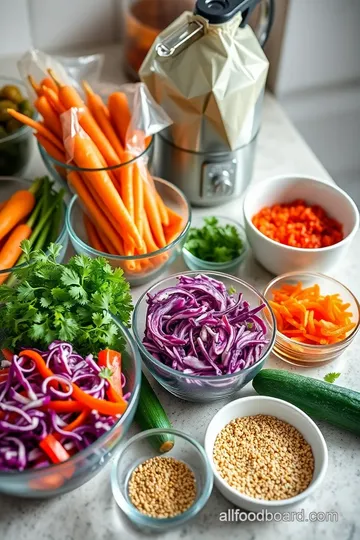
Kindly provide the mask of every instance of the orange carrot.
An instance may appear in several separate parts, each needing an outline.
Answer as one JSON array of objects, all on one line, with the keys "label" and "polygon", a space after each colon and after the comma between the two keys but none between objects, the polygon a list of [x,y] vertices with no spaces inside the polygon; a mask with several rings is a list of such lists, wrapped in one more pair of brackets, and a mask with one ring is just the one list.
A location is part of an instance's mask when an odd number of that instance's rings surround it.
[{"label": "orange carrot", "polygon": [[179,227],[183,222],[183,218],[176,212],[167,206],[165,207],[169,218],[169,225],[173,225],[177,224]]},{"label": "orange carrot", "polygon": [[143,234],[144,239],[146,246],[148,254],[149,253],[159,250],[159,247],[156,243],[153,237],[153,235],[151,231],[147,215],[144,211],[143,218],[143,229],[144,227]]},{"label": "orange carrot", "polygon": [[130,111],[126,95],[122,92],[115,92],[109,95],[108,102],[108,107],[112,124],[116,132],[117,133],[124,148],[126,147],[126,134],[130,123],[131,117]]},{"label": "orange carrot", "polygon": [[27,78],[29,82],[29,83],[37,95],[38,96],[40,96],[42,92],[41,90],[41,86],[37,83],[36,82],[32,75],[28,75]]},{"label": "orange carrot", "polygon": [[[124,237],[129,236],[134,242],[135,246],[139,249],[144,249],[143,242],[135,225],[124,204],[106,171],[95,171],[93,172],[84,172],[85,177],[92,186],[114,220],[120,227],[120,234]],[[78,167],[96,169],[102,166],[94,150],[94,143],[89,139],[81,138],[78,134],[73,137],[74,143],[74,160]]]},{"label": "orange carrot", "polygon": [[34,120],[25,115],[18,112],[13,109],[8,109],[8,112],[12,117],[34,129],[44,136],[51,142],[61,151],[63,147],[62,144],[56,136],[48,129],[41,123]]},{"label": "orange carrot", "polygon": [[[134,201],[133,178],[133,173],[134,165],[132,164],[122,166],[121,171],[121,196],[125,206],[129,213],[132,219],[134,220]],[[124,152],[124,162],[128,162],[132,159],[132,155],[128,152]]]},{"label": "orange carrot", "polygon": [[106,248],[102,243],[99,236],[95,226],[94,225],[90,218],[84,213],[83,218],[84,224],[90,245],[95,249],[102,252],[106,252]]},{"label": "orange carrot", "polygon": [[57,93],[58,91],[58,87],[54,80],[50,77],[45,77],[41,82],[40,84],[42,88],[44,86]]},{"label": "orange carrot", "polygon": [[144,205],[149,223],[152,232],[156,242],[159,246],[161,248],[165,246],[166,242],[162,225],[160,215],[156,201],[155,194],[150,186],[148,189],[144,188]]},{"label": "orange carrot", "polygon": [[[37,139],[41,145],[51,157],[58,161],[65,163],[66,161],[65,154],[56,147],[47,139],[39,133],[34,133],[34,135]],[[55,168],[62,178],[66,179],[66,170],[61,167],[56,165]]]},{"label": "orange carrot", "polygon": [[115,247],[116,251],[116,254],[120,254],[123,250],[123,246],[117,231],[114,228],[106,216],[100,209],[89,192],[84,181],[76,171],[71,171],[68,175],[68,181],[74,188],[80,199],[90,216],[95,225],[109,238]]},{"label": "orange carrot", "polygon": [[351,320],[353,315],[347,311],[349,305],[344,304],[339,295],[321,295],[320,288],[317,284],[311,287],[303,288],[302,282],[295,285],[285,284],[278,290],[272,290],[273,300],[270,300],[270,305],[275,315],[279,331],[289,338],[298,342],[316,345],[325,345],[342,341],[356,325]]},{"label": "orange carrot", "polygon": [[46,96],[52,106],[57,113],[60,114],[65,113],[66,109],[62,103],[60,102],[59,97],[57,91],[54,91],[53,89],[46,86],[42,86],[41,90],[42,90],[43,95]]},{"label": "orange carrot", "polygon": [[165,205],[158,192],[156,192],[156,200],[160,216],[161,222],[164,226],[168,226],[170,222],[169,221],[169,216]]},{"label": "orange carrot", "polygon": [[0,204],[0,210],[7,204],[8,200],[4,200],[6,201],[1,201]]},{"label": "orange carrot", "polygon": [[132,166],[133,179],[132,177],[133,187],[134,213],[135,224],[139,232],[140,236],[143,236],[144,224],[143,216],[144,212],[144,189],[143,180],[139,168],[136,163]]},{"label": "orange carrot", "polygon": [[123,161],[122,156],[124,150],[122,145],[110,121],[109,112],[106,106],[99,95],[95,93],[87,82],[83,81],[83,85],[87,99],[87,104],[93,116],[114,149],[119,159],[119,162]]},{"label": "orange carrot", "polygon": [[[21,255],[22,251],[20,244],[23,240],[28,239],[32,231],[30,227],[26,224],[22,224],[16,226],[11,233],[9,237],[2,248],[0,252],[0,270],[11,268],[15,265]],[[4,282],[7,278],[9,274],[2,274],[0,277],[0,284]]]},{"label": "orange carrot", "polygon": [[49,103],[48,99],[44,96],[39,96],[34,103],[36,108],[43,118],[44,123],[47,128],[56,136],[61,140],[63,135],[62,132],[62,128],[59,117],[54,111]]},{"label": "orange carrot", "polygon": [[5,206],[4,206],[0,212],[0,240],[25,218],[30,214],[35,205],[35,197],[29,190],[19,190],[12,195]]}]

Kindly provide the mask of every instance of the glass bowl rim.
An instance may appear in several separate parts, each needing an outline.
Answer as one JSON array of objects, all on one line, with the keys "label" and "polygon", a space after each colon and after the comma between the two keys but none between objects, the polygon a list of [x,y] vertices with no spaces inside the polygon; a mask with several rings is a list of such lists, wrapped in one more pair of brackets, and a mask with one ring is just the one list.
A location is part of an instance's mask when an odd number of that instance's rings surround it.
[{"label": "glass bowl rim", "polygon": [[[134,309],[132,319],[132,330],[138,347],[141,353],[145,354],[146,357],[150,359],[152,363],[161,368],[170,375],[174,375],[184,379],[190,379],[198,381],[225,381],[232,378],[236,378],[251,371],[256,366],[265,360],[272,351],[275,344],[276,332],[276,321],[272,310],[266,298],[250,284],[234,276],[210,270],[192,271],[180,272],[167,277],[154,284],[143,293],[139,298]],[[265,305],[271,315],[273,325],[272,329],[269,324],[271,335],[267,350],[255,363],[248,367],[235,373],[223,375],[204,376],[184,373],[167,366],[158,360],[149,353],[143,344],[137,330],[137,320],[141,302],[146,299],[147,294],[151,292],[153,288],[158,286],[168,280],[182,276],[190,276],[209,273],[214,274],[220,279],[224,277],[235,281],[242,286],[246,287],[256,294]]]},{"label": "glass bowl rim", "polygon": [[[218,219],[222,219],[230,223],[238,228],[240,232],[241,239],[243,242],[243,250],[239,256],[229,261],[223,262],[218,262],[208,261],[199,258],[194,255],[184,246],[182,249],[184,255],[186,259],[186,257],[195,263],[208,265],[207,269],[222,270],[237,264],[241,262],[249,250],[249,244],[247,239],[246,232],[244,226],[232,218],[228,218],[224,216],[214,215],[213,217]],[[208,216],[199,216],[194,221],[201,220]],[[190,224],[190,228],[197,228]]]},{"label": "glass bowl rim", "polygon": [[268,294],[271,287],[272,287],[281,280],[290,278],[294,278],[301,275],[328,280],[341,287],[347,291],[354,301],[358,311],[358,320],[355,327],[345,339],[336,343],[323,345],[319,344],[297,343],[281,333],[276,327],[276,342],[280,339],[284,341],[285,344],[290,346],[293,351],[294,343],[305,350],[301,352],[309,351],[314,349],[324,352],[334,350],[340,347],[349,345],[357,333],[360,327],[360,304],[356,297],[349,288],[336,279],[324,274],[316,272],[307,271],[303,271],[297,271],[285,273],[275,277],[267,284],[263,292],[264,298]]},{"label": "glass bowl rim", "polygon": [[[25,134],[30,133],[32,129],[30,126],[24,125],[13,133],[1,139],[0,140],[0,145],[6,142],[9,142],[18,138]],[[5,76],[0,76],[0,84],[4,81],[7,83],[14,83],[15,86],[20,86],[27,91],[27,88],[23,80]],[[39,117],[35,109],[32,118],[35,119]]]},{"label": "glass bowl rim", "polygon": [[[214,480],[214,476],[212,468],[205,450],[203,447],[195,438],[184,432],[173,428],[155,428],[142,431],[129,439],[122,447],[114,461],[111,472],[111,484],[113,496],[118,505],[117,496],[121,499],[122,503],[130,512],[138,523],[149,526],[162,524],[165,526],[174,525],[186,521],[198,513],[203,508],[211,494]],[[128,502],[123,495],[119,486],[118,478],[118,465],[124,453],[133,443],[146,438],[152,435],[159,435],[161,434],[169,434],[181,438],[194,447],[201,456],[205,471],[205,476],[204,487],[197,501],[184,512],[173,517],[169,518],[156,518],[148,516],[138,511],[135,506]],[[166,452],[160,456],[166,458]],[[188,465],[184,459],[182,461]]]},{"label": "glass bowl rim", "polygon": [[289,180],[309,180],[314,182],[314,184],[324,184],[335,191],[339,197],[345,199],[355,212],[355,225],[348,235],[338,242],[329,246],[318,248],[301,248],[280,243],[275,241],[264,234],[253,224],[252,219],[253,216],[248,218],[247,214],[246,205],[255,186],[261,185],[261,183],[251,185],[246,192],[243,204],[243,213],[245,221],[252,231],[260,235],[262,239],[266,239],[272,246],[280,246],[286,250],[292,251],[295,253],[320,253],[334,250],[339,246],[344,246],[347,242],[351,242],[359,228],[360,218],[358,209],[353,199],[343,190],[338,186],[312,176],[302,175],[279,175],[264,179],[262,182],[273,183]]},{"label": "glass bowl rim", "polygon": [[119,169],[130,165],[141,159],[145,156],[150,152],[154,145],[154,136],[152,136],[150,141],[147,147],[139,154],[127,162],[105,167],[97,168],[84,168],[78,167],[69,163],[63,163],[52,157],[37,140],[37,143],[41,156],[44,161],[47,159],[55,166],[61,167],[68,170],[79,172],[84,172],[111,171]]},{"label": "glass bowl rim", "polygon": [[[61,244],[64,240],[67,233],[66,222],[66,218],[67,206],[64,200],[62,200],[63,209],[63,213],[62,226],[58,236],[54,243]],[[31,185],[34,181],[26,178],[22,178],[14,176],[0,176],[0,188],[1,186],[1,182],[6,180],[11,181],[16,181],[23,182],[27,184]],[[20,269],[27,267],[29,263],[26,262],[20,265],[16,265],[10,268],[6,269],[0,269],[0,276],[7,273],[11,273]]]},{"label": "glass bowl rim", "polygon": [[60,472],[67,468],[68,464],[74,464],[88,457],[94,452],[94,448],[99,449],[107,438],[111,434],[120,426],[124,423],[127,417],[131,414],[133,409],[137,407],[140,391],[142,371],[141,366],[141,360],[137,344],[129,331],[116,317],[112,316],[123,333],[126,341],[130,347],[135,369],[134,385],[134,389],[125,412],[111,428],[90,445],[72,456],[67,460],[61,463],[56,464],[52,464],[46,467],[38,469],[27,469],[22,471],[12,472],[0,472],[0,483],[13,477],[19,478],[20,477],[25,481],[36,476],[42,477],[46,476],[48,472],[53,473]]},{"label": "glass bowl rim", "polygon": [[67,207],[66,216],[65,218],[66,226],[71,241],[73,240],[81,246],[84,249],[88,250],[91,254],[97,257],[105,257],[111,261],[124,261],[148,259],[163,254],[177,245],[187,234],[190,227],[191,219],[191,208],[187,199],[181,190],[166,180],[158,177],[153,177],[155,183],[159,182],[176,191],[186,205],[188,212],[188,219],[180,235],[169,244],[158,250],[144,254],[126,256],[109,254],[96,250],[87,244],[78,236],[73,228],[71,220],[71,213],[75,204],[78,200],[78,195],[73,195]]}]

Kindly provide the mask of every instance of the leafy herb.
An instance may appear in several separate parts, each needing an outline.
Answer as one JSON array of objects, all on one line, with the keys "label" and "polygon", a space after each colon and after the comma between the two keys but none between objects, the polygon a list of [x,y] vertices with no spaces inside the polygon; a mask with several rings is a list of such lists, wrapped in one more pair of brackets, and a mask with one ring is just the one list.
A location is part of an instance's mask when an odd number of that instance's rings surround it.
[{"label": "leafy herb", "polygon": [[111,378],[113,374],[113,371],[108,367],[104,367],[100,370],[99,374],[99,378],[100,377],[104,379],[109,381]]},{"label": "leafy herb", "polygon": [[112,314],[128,327],[132,308],[132,300],[127,283],[120,268],[113,269],[104,258],[92,259],[83,255],[77,255],[71,258],[67,264],[60,264],[56,261],[61,249],[60,245],[50,244],[47,254],[40,250],[32,251],[28,241],[23,241],[22,246],[26,260],[30,264],[14,272],[17,279],[14,289],[5,284],[0,286],[0,327],[6,335],[1,345],[15,351],[21,346],[45,348],[55,339],[71,342],[79,354],[84,355],[108,348],[120,350],[124,347],[122,335],[114,321]]},{"label": "leafy herb", "polygon": [[230,286],[228,290],[228,293],[231,294],[235,294],[236,292],[236,291],[235,287],[231,286]]},{"label": "leafy herb", "polygon": [[341,373],[334,372],[330,372],[324,376],[324,381],[325,381],[332,384],[333,383],[340,377]]},{"label": "leafy herb", "polygon": [[185,247],[188,251],[198,258],[205,261],[212,262],[226,262],[231,261],[239,256],[244,248],[242,240],[236,227],[228,224],[224,225],[219,225],[217,217],[209,217],[204,219],[204,226],[201,228],[191,228],[189,234]]},{"label": "leafy herb", "polygon": [[251,330],[253,327],[254,326],[252,322],[248,322],[246,323],[247,329]]}]

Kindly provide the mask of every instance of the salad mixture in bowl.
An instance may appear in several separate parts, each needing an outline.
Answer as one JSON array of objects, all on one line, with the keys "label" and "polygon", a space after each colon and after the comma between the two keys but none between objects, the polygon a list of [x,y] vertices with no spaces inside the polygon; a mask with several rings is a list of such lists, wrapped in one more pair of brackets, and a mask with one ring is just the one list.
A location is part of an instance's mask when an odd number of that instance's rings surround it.
[{"label": "salad mixture in bowl", "polygon": [[29,264],[14,271],[15,283],[13,287],[6,284],[0,285],[0,322],[2,330],[1,348],[3,359],[0,363],[0,492],[29,497],[45,497],[69,491],[81,485],[95,475],[105,464],[130,425],[138,402],[141,372],[137,349],[126,327],[132,308],[128,285],[119,269],[113,270],[104,259],[92,259],[82,256],[75,256],[66,264],[56,263],[60,245],[50,245],[49,253],[28,250],[24,244],[25,255]]},{"label": "salad mixture in bowl", "polygon": [[[140,299],[135,308],[133,319],[133,330],[145,364],[156,379],[168,390],[179,397],[193,401],[210,401],[233,394],[250,381],[261,367],[272,348],[275,334],[275,326],[272,313],[266,300],[252,287],[239,279],[216,272],[201,273],[189,272],[167,278],[149,289]],[[270,323],[265,313],[270,317]]]}]

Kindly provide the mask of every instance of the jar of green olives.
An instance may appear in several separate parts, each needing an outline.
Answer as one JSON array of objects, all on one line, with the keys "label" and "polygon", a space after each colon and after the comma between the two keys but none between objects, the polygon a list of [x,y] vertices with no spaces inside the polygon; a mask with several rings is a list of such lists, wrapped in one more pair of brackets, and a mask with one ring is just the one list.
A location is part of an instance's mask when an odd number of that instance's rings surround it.
[{"label": "jar of green olives", "polygon": [[10,116],[7,109],[11,108],[14,109],[30,117],[34,117],[34,110],[26,94],[26,88],[22,82],[14,79],[0,78],[0,176],[6,176],[19,175],[23,174],[31,156],[32,142],[32,136],[31,129]]}]

